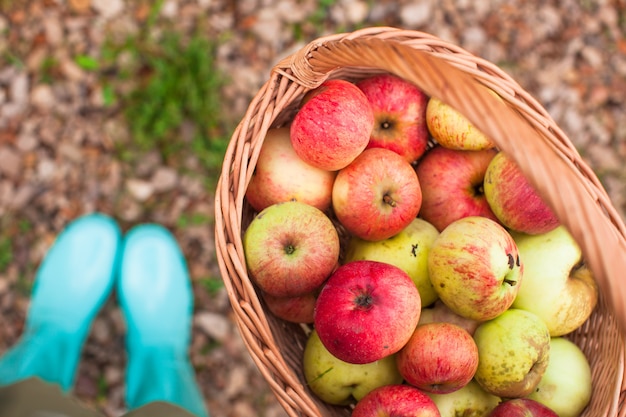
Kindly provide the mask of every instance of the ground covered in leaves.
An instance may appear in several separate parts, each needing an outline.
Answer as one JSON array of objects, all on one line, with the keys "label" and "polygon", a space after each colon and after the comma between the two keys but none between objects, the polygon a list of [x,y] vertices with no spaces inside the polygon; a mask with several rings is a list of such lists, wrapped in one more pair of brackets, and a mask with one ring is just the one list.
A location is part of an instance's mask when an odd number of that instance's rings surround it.
[{"label": "ground covered in leaves", "polygon": [[[621,214],[626,211],[626,118],[624,112],[626,89],[626,4],[625,0],[547,1],[498,0],[479,2],[464,0],[378,1],[352,0],[159,0],[0,0],[0,249],[0,353],[19,339],[26,314],[35,270],[58,232],[71,220],[84,213],[100,211],[115,217],[125,230],[141,222],[159,222],[176,234],[188,262],[195,290],[194,333],[190,353],[212,416],[285,416],[248,354],[236,329],[216,263],[213,236],[213,192],[226,142],[250,101],[278,60],[319,36],[370,26],[387,25],[428,32],[500,65],[543,104],[599,176]],[[75,394],[82,402],[110,417],[123,414],[124,322],[113,295],[94,324],[82,358]]]}]

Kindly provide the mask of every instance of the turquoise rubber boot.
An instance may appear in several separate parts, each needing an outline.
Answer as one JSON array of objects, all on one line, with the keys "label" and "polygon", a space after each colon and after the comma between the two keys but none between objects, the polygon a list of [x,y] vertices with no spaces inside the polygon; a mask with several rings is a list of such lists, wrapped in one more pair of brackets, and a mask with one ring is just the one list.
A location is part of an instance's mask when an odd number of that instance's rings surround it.
[{"label": "turquoise rubber boot", "polygon": [[80,217],[71,223],[61,232],[44,258],[36,274],[24,331],[20,339],[0,360],[0,385],[5,385],[31,377],[38,377],[48,382],[58,384],[64,392],[70,391],[74,383],[78,364],[84,342],[88,334],[93,320],[109,295],[114,283],[114,274],[117,270],[116,262],[121,241],[121,231],[112,219],[102,214],[97,213]]},{"label": "turquoise rubber boot", "polygon": [[195,377],[195,373],[188,358],[188,348],[190,341],[193,310],[193,298],[190,279],[183,254],[171,233],[164,228],[153,223],[134,227],[126,236],[121,261],[118,291],[119,301],[127,323],[127,341],[126,403],[129,409],[134,409],[154,401],[165,401],[176,405],[199,417],[209,417]]}]

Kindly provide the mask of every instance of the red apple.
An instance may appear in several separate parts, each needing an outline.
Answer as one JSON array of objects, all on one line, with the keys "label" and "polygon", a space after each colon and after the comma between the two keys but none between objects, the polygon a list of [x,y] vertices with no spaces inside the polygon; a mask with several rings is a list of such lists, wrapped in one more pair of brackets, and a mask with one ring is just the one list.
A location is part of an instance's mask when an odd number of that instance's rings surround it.
[{"label": "red apple", "polygon": [[491,161],[485,173],[484,188],[485,196],[492,210],[503,225],[510,229],[527,234],[539,234],[546,233],[556,228],[560,222],[554,213],[528,181],[515,162],[500,151]]},{"label": "red apple", "polygon": [[292,147],[288,127],[269,129],[263,142],[254,171],[246,192],[246,197],[251,206],[258,212],[275,203],[287,201],[300,201],[318,208],[323,211],[327,210],[331,203],[332,188],[336,172],[324,170],[311,166],[298,157]]},{"label": "red apple", "polygon": [[442,302],[459,315],[478,321],[483,321],[495,318],[511,306],[519,290],[523,272],[523,266],[513,237],[498,223],[485,217],[471,216],[457,220],[444,229],[433,243],[428,258],[429,275],[434,288]]},{"label": "red apple", "polygon": [[373,130],[368,144],[368,148],[376,147],[389,149],[403,156],[410,164],[420,158],[427,148],[429,138],[429,134],[426,123],[426,106],[429,99],[424,92],[413,84],[401,78],[391,74],[378,74],[360,81],[356,84],[364,93],[371,105],[375,121]]},{"label": "red apple", "polygon": [[467,216],[483,216],[493,220],[497,219],[484,195],[483,186],[484,175],[488,165],[496,154],[495,150],[466,151],[449,149],[438,146],[428,151],[422,158],[415,168],[422,190],[423,198],[419,216],[432,224],[440,231],[454,221]]},{"label": "red apple", "polygon": [[270,312],[279,318],[289,322],[310,324],[313,323],[314,308],[316,301],[316,292],[310,292],[302,295],[290,297],[277,297],[263,292],[263,297]]},{"label": "red apple", "polygon": [[339,235],[332,222],[321,210],[301,202],[291,201],[269,206],[258,214],[251,222],[243,235],[243,247],[250,278],[264,292],[279,297],[294,297],[314,291],[328,278],[338,263],[340,248]]},{"label": "red apple", "polygon": [[350,164],[339,172],[335,180],[332,193],[332,204],[336,217],[349,233],[362,239],[370,241],[378,241],[392,237],[409,225],[416,217],[421,205],[422,195],[419,180],[412,166],[404,158],[392,151],[381,148],[371,148],[364,151]]},{"label": "red apple", "polygon": [[408,385],[400,384],[394,384],[392,385],[387,385],[374,389],[364,396],[356,405],[351,414],[351,417],[441,417],[437,407],[433,400],[417,388]]},{"label": "red apple", "polygon": [[444,303],[438,299],[430,306],[426,308],[422,308],[419,324],[438,322],[452,323],[464,329],[472,336],[476,329],[482,322],[464,317],[454,312]]},{"label": "red apple", "polygon": [[348,363],[361,364],[373,362],[398,352],[410,338],[419,320],[421,304],[418,290],[408,274],[396,266],[380,262],[367,260],[360,260],[346,263],[335,270],[323,286],[316,303],[314,315],[314,325],[323,344],[336,357]]},{"label": "red apple", "polygon": [[310,165],[329,171],[336,171],[346,166],[356,158],[367,146],[374,124],[374,116],[369,102],[362,91],[354,84],[344,80],[337,79],[326,81],[306,95],[300,108],[296,114],[290,127],[290,134],[293,147],[297,155]]},{"label": "red apple", "polygon": [[437,394],[449,393],[460,389],[472,380],[478,365],[478,349],[471,335],[464,329],[454,324],[442,322],[434,322],[417,326],[413,334],[407,343],[398,353],[396,357],[398,368],[406,382],[424,391]]},{"label": "red apple", "polygon": [[527,398],[517,398],[515,399],[507,400],[502,402],[495,407],[487,417],[559,417],[558,414],[546,406],[534,400]]}]

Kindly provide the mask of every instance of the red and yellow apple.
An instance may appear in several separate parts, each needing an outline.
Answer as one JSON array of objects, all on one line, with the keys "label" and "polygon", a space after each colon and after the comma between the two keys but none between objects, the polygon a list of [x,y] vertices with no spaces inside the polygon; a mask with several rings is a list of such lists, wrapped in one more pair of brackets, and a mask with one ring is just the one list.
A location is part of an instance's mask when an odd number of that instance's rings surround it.
[{"label": "red and yellow apple", "polygon": [[336,171],[346,166],[356,158],[367,146],[374,124],[374,116],[369,102],[363,92],[354,84],[348,81],[339,79],[332,79],[324,82],[318,87],[306,94],[290,126],[290,136],[294,150],[299,157],[312,166],[330,171]]},{"label": "red and yellow apple", "polygon": [[254,209],[258,212],[275,203],[287,201],[299,201],[313,206],[323,211],[327,210],[331,204],[333,183],[336,173],[311,166],[298,157],[293,149],[289,134],[289,128],[283,127],[268,130],[261,148],[255,168],[246,192],[246,199]]},{"label": "red and yellow apple", "polygon": [[499,152],[491,161],[485,173],[484,184],[484,194],[493,212],[503,225],[512,230],[529,234],[538,234],[547,232],[557,227],[560,223],[558,219],[554,213],[529,182],[517,164],[503,152]]},{"label": "red and yellow apple", "polygon": [[317,295],[316,291],[306,293],[301,295],[288,297],[279,297],[266,293],[261,294],[270,312],[277,317],[289,322],[298,323],[309,324],[313,323],[314,309]]},{"label": "red and yellow apple", "polygon": [[385,73],[371,76],[356,83],[368,99],[373,110],[375,122],[367,148],[377,147],[391,150],[401,155],[410,163],[420,158],[427,149],[429,138],[429,134],[426,122],[426,107],[428,98],[423,91],[413,84],[395,75]]},{"label": "red and yellow apple", "polygon": [[417,326],[412,336],[402,349],[397,354],[397,363],[400,373],[406,382],[426,392],[442,394],[453,392],[463,387],[474,377],[478,364],[478,349],[471,335],[464,329],[454,324],[442,322],[434,322]]},{"label": "red and yellow apple", "polygon": [[517,294],[523,273],[523,265],[520,259],[516,245],[511,235],[498,223],[485,217],[472,216],[462,218],[453,222],[444,229],[432,245],[428,260],[430,279],[439,297],[451,310],[460,315],[478,321],[483,321],[495,318],[511,306]]},{"label": "red and yellow apple", "polygon": [[360,400],[352,411],[351,417],[380,417],[384,416],[403,417],[441,417],[436,405],[430,397],[418,389],[409,385],[403,384],[396,384],[394,385],[386,385],[373,390]]},{"label": "red and yellow apple", "polygon": [[514,399],[506,400],[497,405],[488,415],[488,417],[562,417],[546,406],[538,402],[528,398],[516,398]]},{"label": "red and yellow apple", "polygon": [[248,272],[252,281],[264,292],[279,297],[294,297],[311,292],[319,288],[336,267],[339,259],[340,245],[338,233],[329,217],[319,209],[301,202],[291,201],[271,205],[256,215],[247,228],[243,237],[243,246]]},{"label": "red and yellow apple", "polygon": [[454,221],[464,217],[473,216],[482,216],[498,221],[485,197],[483,187],[483,181],[486,169],[497,152],[493,149],[473,151],[447,149],[441,146],[436,146],[427,152],[418,163],[415,169],[422,189],[422,203],[419,216],[432,224],[440,231]]},{"label": "red and yellow apple", "polygon": [[422,200],[422,195],[419,181],[412,165],[395,152],[381,148],[371,148],[365,150],[349,165],[338,172],[332,191],[332,207],[338,220],[350,234],[365,240],[375,241],[390,238],[408,226],[418,214]]}]

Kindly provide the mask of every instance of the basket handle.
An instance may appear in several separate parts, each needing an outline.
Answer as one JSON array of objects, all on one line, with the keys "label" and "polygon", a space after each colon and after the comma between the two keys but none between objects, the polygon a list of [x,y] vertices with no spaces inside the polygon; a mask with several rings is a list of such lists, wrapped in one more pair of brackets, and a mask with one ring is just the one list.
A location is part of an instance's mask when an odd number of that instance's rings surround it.
[{"label": "basket handle", "polygon": [[463,114],[478,128],[491,138],[500,150],[508,154],[518,165],[531,183],[580,245],[586,260],[594,272],[600,290],[614,312],[623,334],[626,334],[626,285],[622,285],[622,276],[626,268],[626,240],[624,223],[611,205],[596,177],[576,153],[575,157],[566,153],[556,140],[534,128],[513,107],[498,99],[474,77],[432,53],[417,49],[397,41],[363,37],[356,39],[331,37],[313,44],[277,65],[277,71],[308,88],[314,88],[343,68],[349,67],[387,71],[414,83],[428,95],[437,97]]}]

